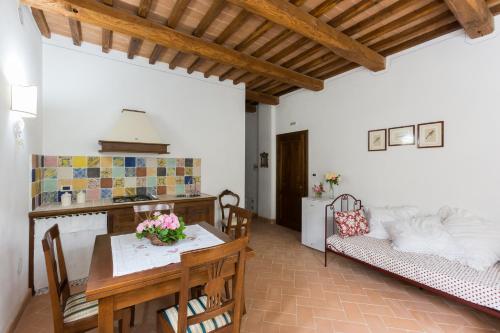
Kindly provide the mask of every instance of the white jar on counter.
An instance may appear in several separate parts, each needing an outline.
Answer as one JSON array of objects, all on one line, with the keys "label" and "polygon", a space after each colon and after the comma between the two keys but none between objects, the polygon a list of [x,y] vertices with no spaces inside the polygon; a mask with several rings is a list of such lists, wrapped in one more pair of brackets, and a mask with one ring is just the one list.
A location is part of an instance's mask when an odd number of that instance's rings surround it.
[{"label": "white jar on counter", "polygon": [[70,206],[71,205],[71,201],[72,197],[70,193],[67,192],[61,195],[61,205],[64,207]]},{"label": "white jar on counter", "polygon": [[86,196],[85,191],[80,191],[77,195],[77,202],[78,204],[82,204],[86,202]]}]

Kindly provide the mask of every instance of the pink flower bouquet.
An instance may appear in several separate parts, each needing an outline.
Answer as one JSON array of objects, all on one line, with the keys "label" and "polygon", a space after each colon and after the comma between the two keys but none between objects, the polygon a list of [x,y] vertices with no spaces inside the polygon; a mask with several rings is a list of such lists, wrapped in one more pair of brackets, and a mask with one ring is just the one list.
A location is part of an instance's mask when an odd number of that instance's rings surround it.
[{"label": "pink flower bouquet", "polygon": [[152,215],[138,225],[136,229],[136,234],[137,238],[141,239],[144,237],[150,239],[153,245],[165,245],[174,243],[186,237],[184,233],[185,225],[182,217],[177,217],[174,213],[166,214],[162,214],[159,212],[154,212]]}]

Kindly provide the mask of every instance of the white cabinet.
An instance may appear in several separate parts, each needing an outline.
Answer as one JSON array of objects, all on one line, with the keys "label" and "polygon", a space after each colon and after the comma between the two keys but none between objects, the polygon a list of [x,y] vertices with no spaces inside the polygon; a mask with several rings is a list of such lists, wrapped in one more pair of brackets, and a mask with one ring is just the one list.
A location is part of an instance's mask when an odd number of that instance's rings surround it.
[{"label": "white cabinet", "polygon": [[[318,198],[304,197],[302,200],[302,232],[301,236],[302,244],[320,251],[324,252],[325,244],[325,220],[324,216],[325,212],[325,206],[331,203],[334,200],[327,198]],[[328,210],[328,235],[333,234],[333,214],[331,210]]]}]

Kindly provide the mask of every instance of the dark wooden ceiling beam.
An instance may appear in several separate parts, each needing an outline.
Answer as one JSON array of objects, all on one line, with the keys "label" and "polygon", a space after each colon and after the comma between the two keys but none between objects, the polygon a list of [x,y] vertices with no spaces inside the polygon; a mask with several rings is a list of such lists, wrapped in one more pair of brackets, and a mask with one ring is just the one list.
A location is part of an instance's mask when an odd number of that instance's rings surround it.
[{"label": "dark wooden ceiling beam", "polygon": [[459,22],[464,29],[467,35],[471,38],[475,38],[490,34],[494,31],[494,21],[493,16],[489,9],[485,0],[444,0]]},{"label": "dark wooden ceiling beam", "polygon": [[385,61],[384,57],[322,21],[299,8],[283,0],[263,0],[259,1],[249,0],[227,0],[232,3],[256,14],[296,32],[327,47],[340,56],[357,63],[371,70],[376,71],[385,69]]},{"label": "dark wooden ceiling beam", "polygon": [[[234,49],[241,52],[245,50],[250,46],[259,38],[273,27],[274,23],[269,21],[265,21],[260,24],[258,28],[254,31],[242,41],[236,45]],[[215,63],[203,74],[207,78],[214,74],[219,64]],[[296,6],[301,6],[306,0],[290,0],[290,3]],[[229,70],[222,74],[227,77],[233,73],[229,73],[232,69],[231,67]]]},{"label": "dark wooden ceiling beam", "polygon": [[[130,41],[127,55],[128,59],[133,59],[136,54],[138,54],[142,45],[143,41],[142,39],[135,37],[131,37]],[[137,11],[137,15],[142,18],[146,18],[149,13],[152,4],[152,0],[140,0],[140,3]]]},{"label": "dark wooden ceiling beam", "polygon": [[[112,31],[107,29],[102,29],[102,44],[101,42],[102,48],[102,52],[107,53],[109,52],[112,47],[112,43],[113,39]],[[113,0],[103,0],[103,3],[107,5],[112,7],[113,5]]]},{"label": "dark wooden ceiling beam", "polygon": [[275,96],[268,95],[261,93],[249,90],[246,90],[246,100],[248,100],[264,104],[273,105],[278,105],[279,103],[279,98]]},{"label": "dark wooden ceiling beam", "polygon": [[[185,11],[191,0],[177,0],[167,21],[166,24],[167,27],[174,29],[176,28]],[[155,64],[157,60],[158,60],[165,50],[163,46],[156,44],[150,56],[149,61],[150,64]]]},{"label": "dark wooden ceiling beam", "polygon": [[70,18],[68,19],[72,40],[74,45],[77,46],[81,46],[82,38],[82,32],[81,25],[80,21]]},{"label": "dark wooden ceiling beam", "polygon": [[51,33],[44,14],[43,11],[40,10],[36,8],[31,8],[32,14],[33,17],[41,34],[42,35],[47,38],[51,38]]},{"label": "dark wooden ceiling beam", "polygon": [[[213,22],[217,17],[226,5],[225,0],[213,0],[211,5],[209,9],[192,33],[193,36],[198,37],[202,37],[206,31]],[[178,64],[182,61],[183,57],[183,52],[178,52],[173,59],[169,64],[169,68],[172,70],[176,68]]]},{"label": "dark wooden ceiling beam", "polygon": [[258,104],[254,104],[250,101],[247,101],[245,104],[245,112],[248,113],[253,113],[257,112],[257,108]]},{"label": "dark wooden ceiling beam", "polygon": [[131,14],[124,11],[118,10],[92,0],[22,0],[24,4],[65,16],[71,19],[94,25],[138,38],[148,40],[166,47],[170,47],[186,53],[190,53],[251,72],[312,90],[322,90],[323,82],[282,67],[233,50],[183,33]]},{"label": "dark wooden ceiling beam", "polygon": [[[214,43],[221,45],[239,29],[247,20],[250,16],[250,13],[242,9],[235,19],[226,27],[223,31],[214,41]],[[201,64],[204,59],[197,57],[193,63],[189,66],[187,71],[190,74],[196,70]]]},{"label": "dark wooden ceiling beam", "polygon": [[[293,31],[285,29],[279,34],[268,42],[251,54],[256,57],[261,57],[281,43],[295,34]],[[288,55],[295,50],[310,42],[309,38],[302,37],[285,48],[273,56],[265,60],[274,63],[275,63],[282,58]],[[326,13],[343,0],[325,0],[309,12],[309,14],[317,18]],[[249,77],[249,73],[244,73],[232,81],[234,84],[238,84]],[[233,72],[227,72],[222,75],[231,75]]]}]

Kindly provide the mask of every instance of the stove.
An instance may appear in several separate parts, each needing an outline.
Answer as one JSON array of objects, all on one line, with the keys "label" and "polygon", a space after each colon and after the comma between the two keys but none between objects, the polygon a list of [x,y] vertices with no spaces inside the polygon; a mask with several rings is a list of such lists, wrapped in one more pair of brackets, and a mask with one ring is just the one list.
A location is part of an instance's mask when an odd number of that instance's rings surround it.
[{"label": "stove", "polygon": [[176,197],[179,198],[186,198],[199,197],[202,195],[198,193],[193,193],[191,194],[177,194]]},{"label": "stove", "polygon": [[135,196],[124,196],[114,197],[113,199],[113,203],[119,203],[136,202],[145,201],[158,200],[158,198],[152,195],[137,195]]}]

